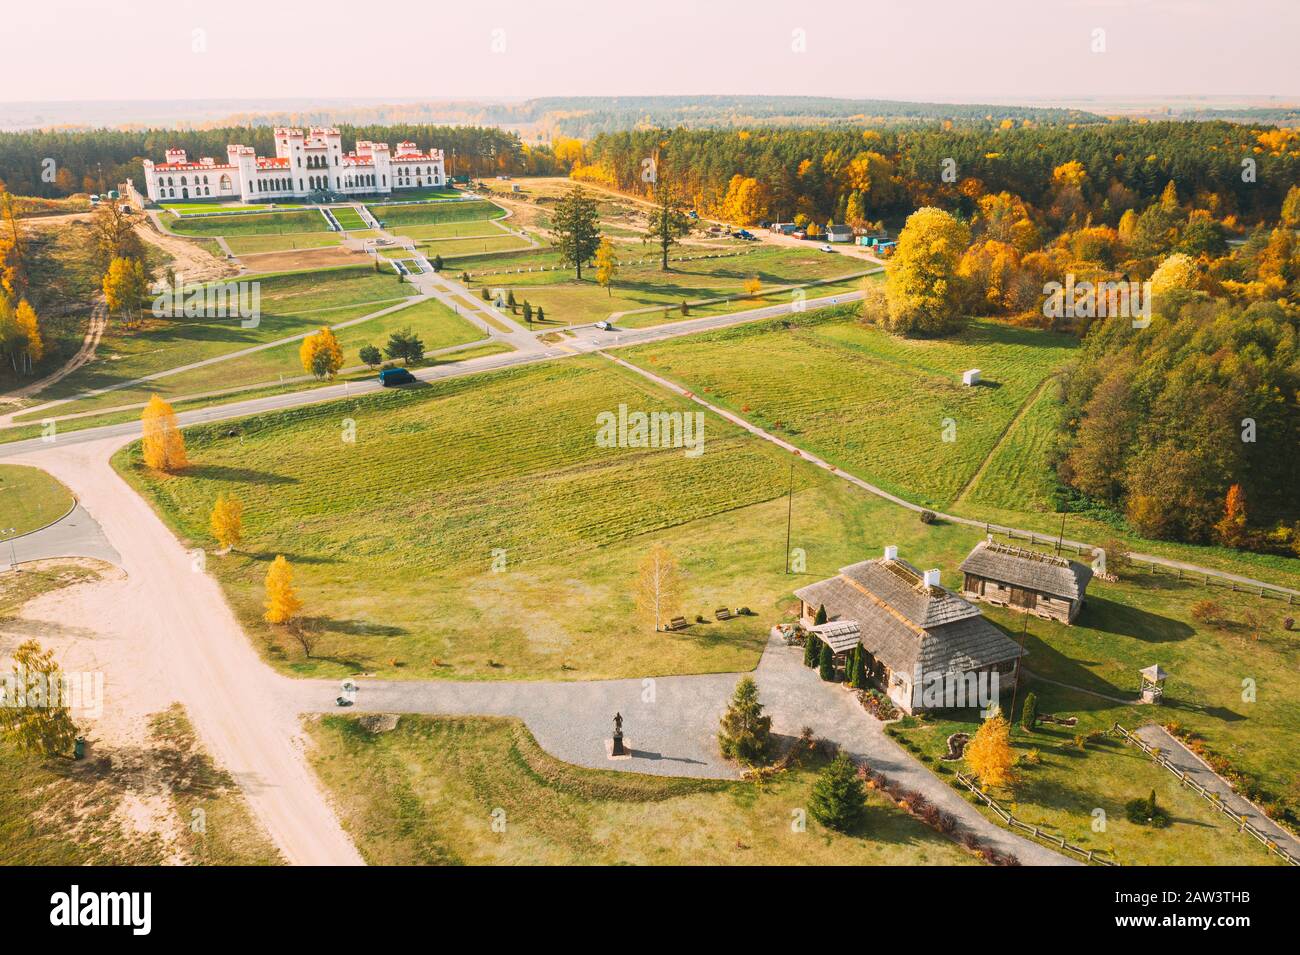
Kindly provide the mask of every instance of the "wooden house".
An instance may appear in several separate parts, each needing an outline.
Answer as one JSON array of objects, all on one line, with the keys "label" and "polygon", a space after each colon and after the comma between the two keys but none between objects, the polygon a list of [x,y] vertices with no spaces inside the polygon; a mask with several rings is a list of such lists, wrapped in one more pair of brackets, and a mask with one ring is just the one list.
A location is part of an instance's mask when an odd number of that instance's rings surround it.
[{"label": "wooden house", "polygon": [[1083,606],[1087,586],[1092,574],[1090,568],[1076,561],[995,541],[990,538],[978,543],[961,565],[963,576],[962,592],[965,597],[1035,614],[1041,617],[1071,624]]},{"label": "wooden house", "polygon": [[[1017,661],[1024,651],[983,616],[978,607],[940,585],[939,570],[922,572],[897,556],[897,547],[887,547],[883,557],[843,567],[836,577],[811,584],[794,592],[801,602],[801,616],[813,639],[823,640],[840,660],[859,644],[864,649],[867,673],[905,713],[921,709],[919,688],[936,674],[957,676],[978,675],[981,671],[996,672],[1002,688],[1013,686]],[[820,606],[827,610],[827,622],[818,626],[814,621]]]}]

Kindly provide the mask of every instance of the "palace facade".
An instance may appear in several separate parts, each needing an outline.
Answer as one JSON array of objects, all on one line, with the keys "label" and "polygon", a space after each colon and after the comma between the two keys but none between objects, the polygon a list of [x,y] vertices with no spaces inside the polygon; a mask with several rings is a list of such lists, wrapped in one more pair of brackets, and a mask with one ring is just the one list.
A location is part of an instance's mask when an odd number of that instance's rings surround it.
[{"label": "palace facade", "polygon": [[275,128],[276,157],[258,157],[252,147],[229,144],[224,163],[208,156],[192,162],[183,149],[167,149],[164,163],[143,162],[147,197],[156,202],[180,200],[235,200],[253,202],[292,198],[387,195],[399,190],[446,186],[443,151],[435,149],[423,153],[414,142],[400,142],[391,153],[388,144],[358,140],[355,151],[343,152],[340,131],[330,128],[312,128],[306,134],[298,128]]}]

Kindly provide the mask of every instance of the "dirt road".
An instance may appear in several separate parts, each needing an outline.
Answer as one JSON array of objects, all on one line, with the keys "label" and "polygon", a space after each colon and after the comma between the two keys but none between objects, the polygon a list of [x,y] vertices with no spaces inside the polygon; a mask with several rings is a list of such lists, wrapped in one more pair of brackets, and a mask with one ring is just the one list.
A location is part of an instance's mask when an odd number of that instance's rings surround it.
[{"label": "dirt road", "polygon": [[58,444],[23,456],[24,462],[44,468],[66,484],[101,525],[108,539],[121,555],[126,576],[116,603],[130,610],[132,624],[128,636],[132,658],[150,661],[171,696],[186,707],[198,733],[213,758],[238,781],[252,810],[291,865],[361,865],[361,857],[339,823],[303,756],[304,736],[284,680],[259,661],[213,578],[195,567],[193,559],[150,509],[109,466],[109,456],[128,439],[119,437],[82,444]]}]

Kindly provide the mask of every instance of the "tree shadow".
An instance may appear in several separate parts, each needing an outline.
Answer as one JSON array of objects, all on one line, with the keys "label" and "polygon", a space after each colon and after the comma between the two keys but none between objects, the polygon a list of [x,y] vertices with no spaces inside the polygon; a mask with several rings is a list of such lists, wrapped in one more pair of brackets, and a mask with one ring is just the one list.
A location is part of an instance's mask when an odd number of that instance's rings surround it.
[{"label": "tree shadow", "polygon": [[186,476],[215,481],[224,481],[260,485],[279,485],[300,483],[297,478],[290,477],[253,469],[208,464],[206,465],[192,465],[184,471]]},{"label": "tree shadow", "polygon": [[340,620],[324,617],[306,617],[301,620],[305,626],[317,631],[358,636],[382,636],[386,637],[406,635],[410,632],[404,627],[379,624],[363,620]]},{"label": "tree shadow", "polygon": [[334,557],[318,556],[280,551],[249,553],[245,555],[251,560],[264,563],[272,561],[278,556],[282,556],[292,564],[300,564],[315,565],[340,563],[339,559]]},{"label": "tree shadow", "polygon": [[1130,605],[1118,603],[1095,595],[1087,597],[1079,623],[1101,632],[1129,637],[1147,643],[1162,643],[1186,640],[1195,634],[1195,630],[1184,622],[1155,614]]}]

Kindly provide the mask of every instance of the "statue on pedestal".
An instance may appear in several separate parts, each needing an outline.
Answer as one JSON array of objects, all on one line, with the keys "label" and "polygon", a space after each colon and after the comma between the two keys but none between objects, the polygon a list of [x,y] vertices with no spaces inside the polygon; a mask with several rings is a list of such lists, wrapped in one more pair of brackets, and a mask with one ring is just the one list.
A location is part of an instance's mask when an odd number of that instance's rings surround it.
[{"label": "statue on pedestal", "polygon": [[612,747],[611,756],[623,756],[628,754],[624,746],[622,727],[623,719],[620,712],[615,714],[614,721],[613,745]]}]

